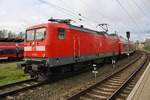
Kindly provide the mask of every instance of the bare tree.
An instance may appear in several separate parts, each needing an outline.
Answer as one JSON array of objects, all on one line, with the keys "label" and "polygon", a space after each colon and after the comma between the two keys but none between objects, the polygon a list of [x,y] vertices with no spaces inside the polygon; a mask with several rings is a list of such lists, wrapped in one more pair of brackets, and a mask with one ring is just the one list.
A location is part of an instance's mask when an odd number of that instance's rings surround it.
[{"label": "bare tree", "polygon": [[0,38],[6,38],[7,34],[7,30],[3,29],[4,30],[0,30]]},{"label": "bare tree", "polygon": [[20,32],[17,37],[17,38],[24,39],[25,35],[25,33],[21,32]]},{"label": "bare tree", "polygon": [[16,38],[17,36],[15,35],[17,34],[11,31],[9,31],[5,29],[1,30],[0,31],[0,38]]}]

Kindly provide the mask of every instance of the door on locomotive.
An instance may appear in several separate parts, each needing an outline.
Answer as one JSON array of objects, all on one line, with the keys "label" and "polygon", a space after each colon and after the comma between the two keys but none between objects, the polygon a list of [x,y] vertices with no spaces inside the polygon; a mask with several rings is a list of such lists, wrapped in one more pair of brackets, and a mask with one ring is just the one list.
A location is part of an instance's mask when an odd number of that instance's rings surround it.
[{"label": "door on locomotive", "polygon": [[80,54],[80,39],[76,34],[73,38],[74,51],[73,49],[74,53],[74,56],[76,61],[79,60]]},{"label": "door on locomotive", "polygon": [[46,28],[37,28],[35,29],[31,29],[26,31],[26,41],[25,45],[26,43],[25,48],[25,57],[31,57],[33,58],[36,57],[34,58],[41,57],[45,56],[45,40],[46,32]]}]

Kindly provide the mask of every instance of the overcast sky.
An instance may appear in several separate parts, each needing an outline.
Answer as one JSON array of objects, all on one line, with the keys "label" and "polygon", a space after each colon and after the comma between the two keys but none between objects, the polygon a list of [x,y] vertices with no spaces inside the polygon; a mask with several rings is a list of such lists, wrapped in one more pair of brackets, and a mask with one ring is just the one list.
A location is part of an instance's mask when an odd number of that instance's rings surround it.
[{"label": "overcast sky", "polygon": [[[114,31],[117,31],[119,35],[121,35],[125,37],[125,32],[130,30],[131,34],[131,39],[135,41],[138,40],[142,41],[146,39],[146,38],[150,38],[150,2],[149,0],[0,0],[0,29],[8,29],[18,33],[21,31],[25,31],[25,29],[29,26],[45,22],[51,17],[56,18],[69,18],[76,21],[72,23],[76,25],[80,25],[82,24],[86,27],[97,30],[100,30],[100,28],[96,28],[97,24],[104,23],[110,24],[109,25],[109,33],[114,33]],[[81,13],[82,17],[77,14]],[[83,19],[80,22],[79,19]]]}]

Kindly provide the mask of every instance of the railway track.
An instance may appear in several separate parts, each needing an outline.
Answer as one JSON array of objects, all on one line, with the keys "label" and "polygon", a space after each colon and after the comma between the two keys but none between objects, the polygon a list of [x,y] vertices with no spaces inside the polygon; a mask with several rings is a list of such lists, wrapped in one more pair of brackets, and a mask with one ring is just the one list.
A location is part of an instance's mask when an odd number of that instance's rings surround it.
[{"label": "railway track", "polygon": [[2,97],[4,99],[8,96],[13,96],[17,94],[17,93],[24,92],[30,89],[34,89],[41,86],[48,84],[50,84],[56,82],[60,80],[64,80],[63,79],[71,77],[79,74],[86,71],[87,70],[83,71],[75,72],[71,74],[70,73],[68,74],[63,75],[54,77],[53,75],[51,79],[51,80],[46,81],[42,81],[40,82],[36,80],[38,79],[30,79],[22,81],[21,81],[14,83],[1,86],[0,87],[0,100],[1,100]]},{"label": "railway track", "polygon": [[134,76],[130,79],[128,83],[123,86],[125,87],[121,88],[121,90],[119,92],[119,94],[118,92],[114,99],[120,100],[120,99],[124,100],[127,99],[128,96],[138,81],[147,67],[149,63],[150,57],[150,55],[148,55],[148,57],[147,61],[143,67],[137,72],[139,73],[134,74]]},{"label": "railway track", "polygon": [[[121,99],[121,97],[119,93],[126,87],[129,82],[134,84],[132,84],[128,85],[131,90],[131,87],[129,86],[133,86],[135,84],[134,80],[132,83],[131,81],[136,75],[145,64],[147,62],[147,58],[146,54],[144,54],[139,57],[138,57],[125,66],[125,67],[117,72],[112,74],[101,81],[99,82],[95,82],[90,84],[84,88],[81,89],[77,92],[69,95],[65,97],[65,100],[99,100],[103,99],[106,100],[110,100],[117,99],[115,98]],[[127,90],[123,92],[128,92],[128,90]]]},{"label": "railway track", "polygon": [[24,92],[23,93],[28,90],[38,88],[36,87],[44,86],[42,85],[53,83],[65,78],[68,78],[79,74],[83,72],[84,72],[86,71],[83,71],[79,72],[71,73],[71,75],[69,74],[63,75],[56,77],[53,76],[50,81],[44,82],[37,82],[36,79],[31,79],[23,81],[22,81],[15,83],[2,86],[0,86],[0,99],[2,98],[6,98],[8,96],[15,96],[16,94],[22,92],[20,93]]},{"label": "railway track", "polygon": [[45,82],[37,82],[36,79],[29,79],[27,80],[26,80],[14,83],[5,85],[4,86],[0,86],[0,98],[3,98],[10,95],[15,94],[22,91],[37,87],[41,85],[45,84]]}]

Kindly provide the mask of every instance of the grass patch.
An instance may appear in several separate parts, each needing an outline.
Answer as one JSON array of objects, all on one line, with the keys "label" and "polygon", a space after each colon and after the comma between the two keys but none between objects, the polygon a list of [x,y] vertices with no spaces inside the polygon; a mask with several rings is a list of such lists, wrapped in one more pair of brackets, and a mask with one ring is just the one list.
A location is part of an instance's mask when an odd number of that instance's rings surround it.
[{"label": "grass patch", "polygon": [[17,68],[16,62],[12,62],[14,63],[10,63],[0,64],[0,85],[2,85],[12,83],[19,81],[24,80],[28,78],[28,75],[24,74],[23,70]]},{"label": "grass patch", "polygon": [[145,51],[149,53],[150,53],[150,46],[146,46],[142,49]]},{"label": "grass patch", "polygon": [[144,49],[150,51],[150,46],[145,46]]}]

